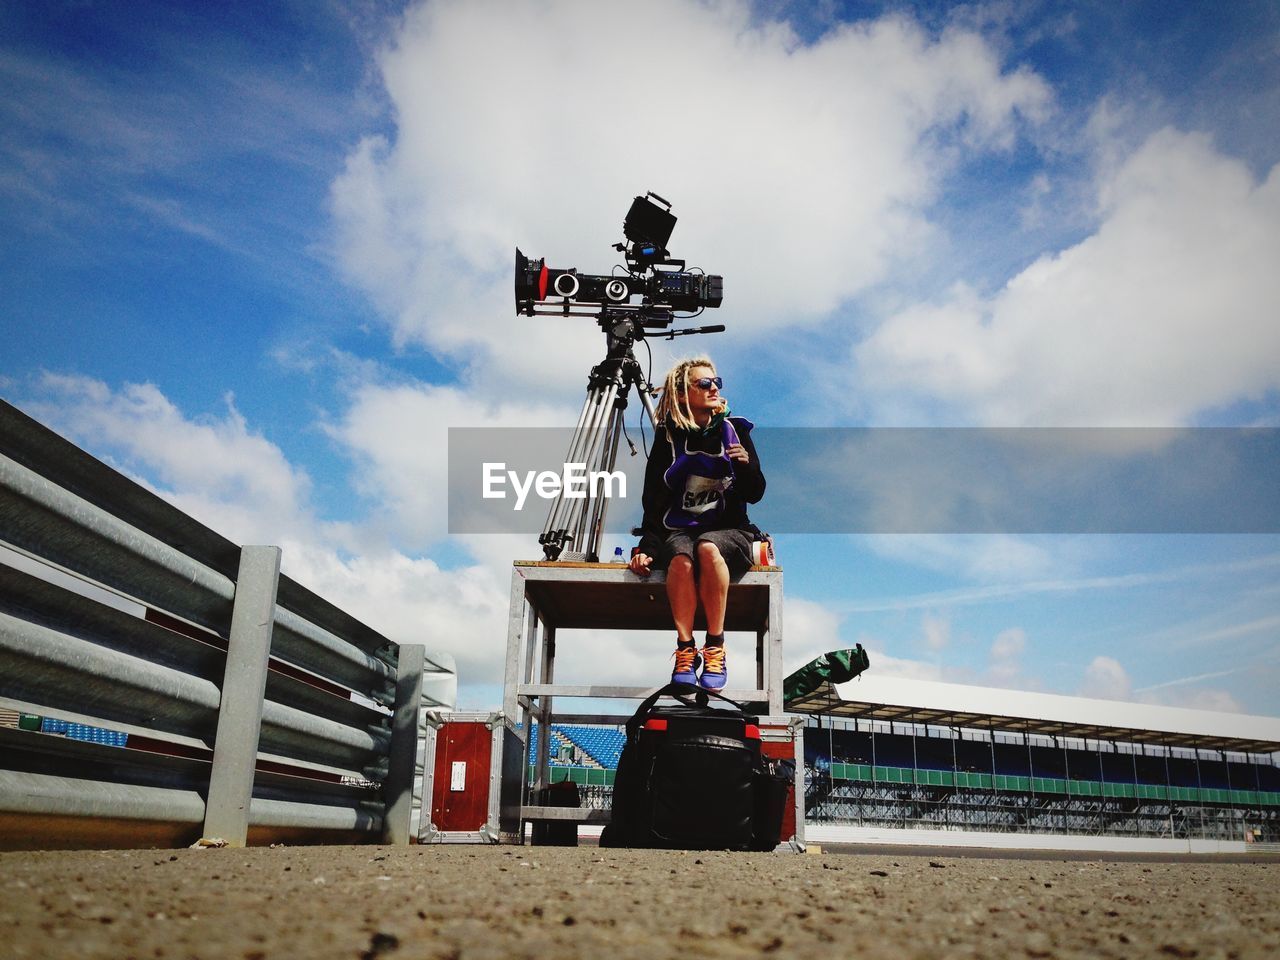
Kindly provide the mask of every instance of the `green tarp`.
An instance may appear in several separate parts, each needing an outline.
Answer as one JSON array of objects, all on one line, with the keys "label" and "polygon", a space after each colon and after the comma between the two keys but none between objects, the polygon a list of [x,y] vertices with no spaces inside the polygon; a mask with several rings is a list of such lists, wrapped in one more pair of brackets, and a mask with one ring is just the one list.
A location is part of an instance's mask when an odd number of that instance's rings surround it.
[{"label": "green tarp", "polygon": [[825,681],[834,684],[846,682],[862,673],[869,665],[868,655],[860,643],[855,648],[829,652],[815,659],[786,678],[784,682],[784,704],[818,689]]}]

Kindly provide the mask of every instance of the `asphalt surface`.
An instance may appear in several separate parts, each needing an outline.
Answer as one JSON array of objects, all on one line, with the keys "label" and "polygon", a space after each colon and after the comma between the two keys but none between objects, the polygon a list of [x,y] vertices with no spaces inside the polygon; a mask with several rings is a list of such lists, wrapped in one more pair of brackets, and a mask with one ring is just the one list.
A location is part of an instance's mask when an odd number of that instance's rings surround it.
[{"label": "asphalt surface", "polygon": [[955,957],[1269,958],[1280,956],[1280,863],[1193,859],[1159,862],[974,852],[887,849],[794,854],[746,854],[453,845],[417,847],[285,847],[241,849],[17,852],[0,854],[0,958],[208,958],[212,960],[427,958],[479,960],[501,957],[610,960],[671,957],[951,958]]}]

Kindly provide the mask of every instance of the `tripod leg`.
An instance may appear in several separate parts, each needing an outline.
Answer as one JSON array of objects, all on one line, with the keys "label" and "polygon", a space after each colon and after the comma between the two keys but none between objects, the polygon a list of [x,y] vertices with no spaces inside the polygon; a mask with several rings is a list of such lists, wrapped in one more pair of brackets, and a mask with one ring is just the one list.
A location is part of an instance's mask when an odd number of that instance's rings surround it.
[{"label": "tripod leg", "polygon": [[600,531],[596,521],[601,499],[595,495],[592,478],[607,470],[617,443],[615,425],[622,413],[617,403],[617,385],[613,384],[605,394],[606,406],[601,407],[602,418],[588,438],[581,462],[584,466],[587,489],[574,499],[566,517],[566,523],[572,535],[572,542],[579,548],[574,552],[589,560],[599,560]]},{"label": "tripod leg", "polygon": [[[615,469],[619,441],[623,432],[625,409],[624,405],[615,405],[603,441],[601,452],[600,472],[604,474],[612,474]],[[605,527],[605,522],[609,506],[609,497],[604,495],[594,495],[595,490],[589,491],[590,517],[587,527],[590,549],[595,555],[599,556],[599,547]]]},{"label": "tripod leg", "polygon": [[[609,356],[591,372],[587,396],[572,438],[566,463],[582,464],[587,473],[588,485],[593,474],[611,474],[615,468],[618,442],[624,433],[624,414],[631,388],[635,387],[651,424],[657,423],[650,395],[650,389],[628,340],[622,343],[611,342]],[[548,560],[557,560],[572,542],[574,558],[597,560],[608,507],[607,498],[593,497],[589,486],[586,497],[568,497],[563,487],[551,507],[539,541]]]},{"label": "tripod leg", "polygon": [[[543,545],[545,558],[555,560],[563,546],[563,539],[553,534],[562,504],[558,497],[549,510],[539,542]],[[589,420],[597,414],[598,398],[595,391],[589,389],[572,436],[566,462],[571,462],[581,442],[585,427]]]},{"label": "tripod leg", "polygon": [[[617,397],[618,385],[616,381],[609,381],[601,385],[590,389],[575,431],[565,463],[582,464],[588,472],[595,471],[601,448],[601,435],[612,412]],[[551,506],[540,541],[547,559],[556,560],[570,541],[578,548],[574,552],[586,557],[592,555],[592,545],[584,543],[583,532],[587,501],[580,498],[567,496],[568,491],[562,488]]]}]

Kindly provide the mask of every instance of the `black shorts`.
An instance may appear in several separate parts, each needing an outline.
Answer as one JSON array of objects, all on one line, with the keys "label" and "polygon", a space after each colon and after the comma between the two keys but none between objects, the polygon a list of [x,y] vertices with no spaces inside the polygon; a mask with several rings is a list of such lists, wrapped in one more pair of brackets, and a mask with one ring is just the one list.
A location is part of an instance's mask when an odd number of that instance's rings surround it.
[{"label": "black shorts", "polygon": [[689,556],[697,564],[696,544],[705,541],[715,543],[728,567],[731,576],[738,576],[746,572],[752,565],[751,547],[754,537],[750,532],[739,529],[723,529],[698,532],[694,531],[677,531],[670,534],[659,550],[656,565],[659,569],[666,569],[673,557],[681,555]]}]

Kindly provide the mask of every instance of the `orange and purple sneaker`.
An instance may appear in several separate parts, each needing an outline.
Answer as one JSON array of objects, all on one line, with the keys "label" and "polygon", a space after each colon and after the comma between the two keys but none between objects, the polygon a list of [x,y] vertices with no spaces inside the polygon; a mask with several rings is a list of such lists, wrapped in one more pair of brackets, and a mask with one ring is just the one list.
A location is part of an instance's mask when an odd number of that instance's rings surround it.
[{"label": "orange and purple sneaker", "polygon": [[702,688],[710,690],[722,690],[727,682],[727,670],[725,648],[723,644],[704,645],[700,652],[703,663],[703,667],[699,682]]},{"label": "orange and purple sneaker", "polygon": [[672,683],[696,686],[698,682],[696,670],[701,663],[701,659],[694,644],[685,645],[678,645],[674,654],[675,664],[671,678]]}]

